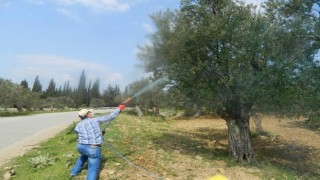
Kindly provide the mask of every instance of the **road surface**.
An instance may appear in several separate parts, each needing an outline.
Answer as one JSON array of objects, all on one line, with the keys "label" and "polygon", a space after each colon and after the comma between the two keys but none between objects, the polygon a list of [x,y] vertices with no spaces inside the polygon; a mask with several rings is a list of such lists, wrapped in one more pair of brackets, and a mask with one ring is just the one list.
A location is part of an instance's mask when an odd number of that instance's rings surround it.
[{"label": "road surface", "polygon": [[[18,156],[23,155],[26,151],[31,149],[35,147],[42,141],[55,136],[59,132],[60,132],[66,128],[74,122],[78,121],[77,112],[75,111],[73,112],[63,112],[40,114],[27,116],[7,117],[0,117],[0,166],[12,158]],[[94,110],[94,113],[109,113],[115,109],[100,109],[98,110]]]}]

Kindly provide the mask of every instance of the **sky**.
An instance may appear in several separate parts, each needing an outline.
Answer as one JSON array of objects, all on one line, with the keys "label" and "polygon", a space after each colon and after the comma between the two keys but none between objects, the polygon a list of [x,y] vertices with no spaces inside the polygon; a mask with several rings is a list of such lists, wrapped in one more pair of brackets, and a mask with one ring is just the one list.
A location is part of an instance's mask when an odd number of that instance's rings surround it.
[{"label": "sky", "polygon": [[[19,84],[25,79],[31,89],[37,75],[38,76],[43,89],[47,89],[49,83],[52,78],[56,84],[56,88],[63,87],[64,83],[69,81],[71,87],[77,87],[82,71],[85,71],[87,83],[99,80],[101,89],[106,89],[109,84],[113,86],[119,85],[122,90],[129,84],[146,76],[141,61],[137,58],[138,47],[149,42],[147,36],[156,30],[149,15],[158,11],[169,9],[173,10],[179,8],[180,0],[13,0],[0,0],[0,78],[8,79]],[[246,0],[247,3],[259,3],[263,0]]]}]

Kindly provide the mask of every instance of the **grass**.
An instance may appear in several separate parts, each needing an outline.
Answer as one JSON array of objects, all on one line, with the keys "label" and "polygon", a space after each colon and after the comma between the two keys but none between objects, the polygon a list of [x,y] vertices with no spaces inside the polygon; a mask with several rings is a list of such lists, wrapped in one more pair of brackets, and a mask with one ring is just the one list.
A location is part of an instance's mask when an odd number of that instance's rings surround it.
[{"label": "grass", "polygon": [[[258,177],[258,179],[298,179],[295,172],[263,159],[259,166],[240,165],[228,159],[228,155],[225,130],[220,129],[213,127],[185,128],[176,124],[177,120],[165,120],[161,118],[153,117],[149,116],[141,118],[124,113],[122,113],[117,119],[108,126],[105,136],[108,143],[118,152],[126,158],[133,162],[135,165],[128,163],[123,159],[118,157],[109,149],[104,145],[103,150],[102,169],[100,173],[100,179],[118,180],[123,179],[156,179],[156,177],[161,177],[171,179],[206,179],[215,174],[227,174],[231,175],[237,172],[239,177]],[[69,127],[55,137],[48,140],[40,144],[40,146],[35,148],[21,156],[13,159],[8,163],[1,167],[0,172],[3,176],[5,172],[4,167],[12,167],[16,173],[11,179],[28,180],[62,180],[69,179],[69,172],[79,153],[75,150],[77,137],[73,132],[75,124]],[[86,172],[85,169],[77,179],[85,179]],[[215,146],[211,145],[209,140],[213,138],[216,141]],[[184,123],[191,123],[190,119]],[[143,169],[135,168],[136,165]]]},{"label": "grass", "polygon": [[50,113],[63,112],[67,112],[71,110],[60,110],[58,111],[30,111],[16,112],[4,111],[0,111],[0,117],[6,117],[21,116],[31,115],[38,114]]},{"label": "grass", "polygon": [[5,117],[20,116],[31,115],[31,113],[29,112],[12,112],[4,111],[0,111],[0,117]]}]

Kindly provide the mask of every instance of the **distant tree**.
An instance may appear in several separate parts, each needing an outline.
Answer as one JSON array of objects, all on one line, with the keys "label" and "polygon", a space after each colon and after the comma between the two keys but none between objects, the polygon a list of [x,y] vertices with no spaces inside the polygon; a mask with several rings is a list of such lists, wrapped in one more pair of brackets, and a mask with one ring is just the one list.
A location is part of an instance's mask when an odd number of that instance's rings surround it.
[{"label": "distant tree", "polygon": [[12,106],[11,101],[14,97],[18,95],[19,92],[19,88],[15,84],[8,80],[6,80],[2,78],[0,78],[0,104],[5,107],[9,107],[11,104]]},{"label": "distant tree", "polygon": [[91,89],[90,92],[90,96],[91,98],[95,98],[99,99],[101,95],[100,92],[100,81],[98,78],[93,84]]},{"label": "distant tree", "polygon": [[[34,106],[36,101],[41,97],[36,95],[39,93],[36,93],[30,91],[30,90],[24,87],[17,84],[15,84],[10,81],[5,80],[5,81],[0,82],[0,89],[1,87],[0,95],[0,99],[2,99],[1,104],[2,104],[6,107],[12,107],[17,108],[19,112],[24,111],[22,110],[26,109],[31,111]],[[1,92],[2,91],[7,92],[4,94]]]},{"label": "distant tree", "polygon": [[73,99],[69,97],[48,97],[50,98],[46,98],[42,106],[42,108],[49,108],[53,111],[54,109],[58,109],[62,110],[66,108],[70,108],[75,107],[75,103]]},{"label": "distant tree", "polygon": [[103,94],[103,98],[106,103],[106,106],[116,106],[116,104],[115,99],[118,94],[117,91],[118,90],[114,87],[113,87],[109,84],[106,90],[104,90]]},{"label": "distant tree", "polygon": [[72,95],[72,87],[71,89],[70,84],[68,80],[66,83],[65,81],[61,94],[62,92],[62,96],[66,96],[71,97]]},{"label": "distant tree", "polygon": [[25,87],[23,88],[29,89],[28,85],[28,81],[27,83],[26,79],[22,81],[21,80],[20,86]]},{"label": "distant tree", "polygon": [[20,111],[23,111],[25,109],[30,110],[30,111],[37,108],[40,102],[40,93],[31,92],[30,90],[24,87],[17,84],[12,83],[11,81],[0,78],[0,105],[6,108],[11,107],[17,108],[19,112]]},{"label": "distant tree", "polygon": [[9,100],[12,106],[12,107],[17,108],[19,112],[24,111],[24,109],[29,110],[27,111],[32,111],[37,108],[38,102],[40,99],[40,93],[31,92],[30,90],[20,86],[17,89],[17,94]]},{"label": "distant tree", "polygon": [[86,100],[86,106],[89,106],[90,104],[91,98],[90,94],[91,96],[91,88],[92,84],[90,79],[89,84],[87,89]]},{"label": "distant tree", "polygon": [[54,81],[54,79],[51,79],[49,83],[48,87],[45,92],[44,95],[46,97],[53,97],[57,96],[57,92],[56,85]]},{"label": "distant tree", "polygon": [[37,75],[34,82],[32,90],[32,92],[41,92],[42,90],[42,86],[39,80],[39,76]]},{"label": "distant tree", "polygon": [[[128,98],[132,96],[129,92],[129,88],[127,85],[122,93],[120,93],[120,94],[116,99],[116,101],[117,103],[121,103]],[[127,105],[133,105],[133,102],[129,102],[131,103]]]},{"label": "distant tree", "polygon": [[58,89],[56,89],[56,95],[58,96],[62,96],[62,87],[60,85]]},{"label": "distant tree", "polygon": [[129,90],[129,88],[130,87],[126,86],[124,92],[122,94],[124,98],[126,98],[130,97]]},{"label": "distant tree", "polygon": [[94,108],[103,107],[105,106],[105,101],[103,99],[99,98],[91,98],[90,105],[90,107]]},{"label": "distant tree", "polygon": [[116,96],[117,95],[121,95],[121,91],[119,85],[115,85]]},{"label": "distant tree", "polygon": [[84,69],[81,74],[77,90],[76,91],[76,97],[75,101],[78,107],[83,105],[87,106],[87,98],[88,94],[86,86],[86,77]]}]

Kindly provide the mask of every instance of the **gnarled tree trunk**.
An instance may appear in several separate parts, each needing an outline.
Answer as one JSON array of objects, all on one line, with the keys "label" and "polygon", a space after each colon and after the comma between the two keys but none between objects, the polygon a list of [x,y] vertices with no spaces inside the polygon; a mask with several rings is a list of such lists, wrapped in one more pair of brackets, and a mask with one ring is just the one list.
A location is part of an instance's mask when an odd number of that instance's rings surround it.
[{"label": "gnarled tree trunk", "polygon": [[229,152],[229,156],[230,156],[236,159],[240,162],[254,162],[255,160],[254,152],[252,144],[250,135],[249,120],[244,118],[235,119],[231,118],[230,118],[225,122],[227,122],[228,130],[228,134]]},{"label": "gnarled tree trunk", "polygon": [[244,104],[233,106],[236,104],[231,104],[227,110],[222,114],[222,118],[226,121],[228,128],[228,134],[229,152],[229,156],[235,159],[240,162],[247,162],[251,163],[256,161],[254,152],[251,139],[250,132],[249,122],[251,106],[248,104]]}]

